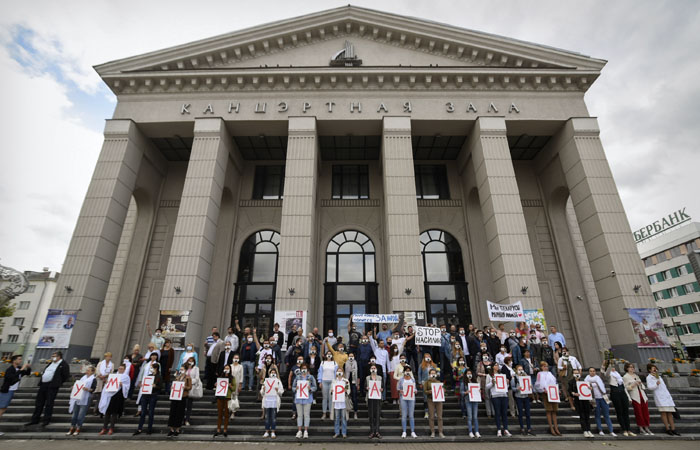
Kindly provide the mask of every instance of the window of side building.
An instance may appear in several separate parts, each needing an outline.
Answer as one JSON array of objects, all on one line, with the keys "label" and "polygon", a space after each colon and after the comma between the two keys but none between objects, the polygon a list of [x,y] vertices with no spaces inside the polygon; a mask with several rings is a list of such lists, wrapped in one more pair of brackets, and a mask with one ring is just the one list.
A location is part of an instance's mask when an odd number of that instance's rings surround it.
[{"label": "window of side building", "polygon": [[680,247],[674,247],[670,249],[670,252],[672,257],[676,257],[681,256],[681,252]]},{"label": "window of side building", "polygon": [[29,309],[30,305],[30,302],[28,301],[20,301],[18,306],[18,310],[25,310]]},{"label": "window of side building", "polygon": [[445,165],[415,165],[415,172],[416,196],[419,199],[450,199],[448,180]]},{"label": "window of side building", "polygon": [[14,318],[13,322],[13,326],[23,326],[24,322],[24,318]]},{"label": "window of side building", "polygon": [[254,183],[253,199],[283,199],[285,167],[281,165],[260,165],[256,167]]},{"label": "window of side building", "polygon": [[332,170],[332,199],[369,199],[369,174],[368,165],[333,165]]},{"label": "window of side building", "polygon": [[18,342],[19,336],[20,335],[11,334],[13,335],[8,335],[8,343],[14,343]]}]

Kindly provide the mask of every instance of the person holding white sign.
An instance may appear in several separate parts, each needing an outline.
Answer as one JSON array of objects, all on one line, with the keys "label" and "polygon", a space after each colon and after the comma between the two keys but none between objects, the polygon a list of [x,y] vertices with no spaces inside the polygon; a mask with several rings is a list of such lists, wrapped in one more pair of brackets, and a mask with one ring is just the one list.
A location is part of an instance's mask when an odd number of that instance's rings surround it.
[{"label": "person holding white sign", "polygon": [[186,372],[186,366],[181,366],[174,381],[171,385],[170,400],[170,407],[168,424],[169,430],[168,437],[173,436],[177,437],[180,433],[185,417],[186,401],[192,388],[192,381]]},{"label": "person holding white sign", "polygon": [[71,392],[69,407],[69,413],[72,413],[71,426],[66,435],[78,435],[82,426],[90,404],[92,395],[97,386],[97,380],[95,376],[95,368],[92,366],[87,366],[85,374],[81,379],[76,382]]},{"label": "person holding white sign", "polygon": [[616,436],[613,430],[612,422],[609,413],[609,406],[606,400],[607,393],[605,384],[599,376],[598,376],[594,367],[590,367],[588,371],[588,375],[585,379],[591,386],[595,400],[595,414],[596,424],[599,431],[599,435],[604,436],[605,434],[601,422],[601,414],[606,422],[610,435],[614,437]]},{"label": "person holding white sign", "polygon": [[477,377],[470,368],[466,370],[462,382],[462,394],[466,406],[467,414],[467,423],[470,438],[480,438],[478,419],[478,406],[479,402],[475,397],[474,399],[472,390],[476,390],[480,401],[480,385]]},{"label": "person holding white sign", "polygon": [[332,412],[334,420],[334,433],[333,438],[338,438],[340,433],[342,433],[343,438],[347,438],[347,412],[350,390],[350,385],[348,380],[343,377],[344,373],[342,368],[338,367],[336,370],[336,377],[333,381],[331,387],[333,406]]},{"label": "person holding white sign", "polygon": [[376,438],[381,439],[380,428],[380,423],[382,396],[383,384],[382,377],[378,373],[378,369],[375,363],[370,363],[369,370],[370,375],[367,376],[365,381],[366,397],[368,408],[368,415],[370,428],[369,439]]},{"label": "person holding white sign", "polygon": [[581,429],[585,438],[593,438],[594,436],[590,430],[590,419],[591,405],[590,398],[592,398],[592,392],[589,384],[582,384],[580,378],[581,377],[580,370],[576,369],[574,371],[572,380],[568,384],[569,395],[574,399],[574,403],[576,407],[576,412],[579,417]]},{"label": "person holding white sign", "polygon": [[104,415],[103,427],[99,433],[101,435],[107,434],[112,436],[117,419],[123,414],[125,400],[128,396],[131,380],[129,376],[126,372],[126,366],[123,362],[119,367],[117,373],[109,377],[100,400],[99,409],[100,413]]},{"label": "person holding white sign", "polygon": [[149,417],[147,434],[151,436],[153,426],[155,409],[159,395],[164,387],[164,382],[160,370],[160,363],[155,363],[150,365],[149,371],[141,380],[141,386],[139,391],[141,412],[137,431],[133,435],[141,435],[146,415]]},{"label": "person holding white sign", "polygon": [[500,373],[500,368],[498,364],[494,364],[487,375],[485,388],[489,391],[493,405],[497,429],[497,436],[500,437],[504,435],[510,437],[511,435],[508,430],[508,424],[507,420],[508,414],[508,373]]},{"label": "person holding white sign", "polygon": [[[308,430],[310,422],[310,414],[313,401],[313,393],[317,391],[317,385],[316,380],[310,372],[308,364],[302,362],[299,366],[299,374],[294,379],[291,389],[294,394],[294,402],[296,409],[297,415],[296,419],[298,428],[296,438],[308,439]],[[302,435],[302,427],[304,428]]]},{"label": "person holding white sign", "polygon": [[[227,437],[227,432],[230,416],[228,405],[233,393],[237,391],[236,379],[232,375],[231,365],[225,365],[223,368],[222,374],[217,378],[214,390],[217,403],[217,412],[218,416],[217,421],[217,429],[213,436],[216,437],[220,434],[224,433],[222,437]],[[222,431],[222,423],[223,425],[223,432]]]},{"label": "person holding white sign", "polygon": [[[515,366],[515,376],[511,376],[511,385],[517,408],[519,423],[521,431],[521,435],[526,436],[536,436],[532,431],[531,422],[531,411],[530,396],[532,393],[532,379],[525,371],[522,365]],[[524,425],[528,426],[526,429]]]},{"label": "person holding white sign", "polygon": [[437,379],[437,369],[430,369],[428,379],[423,382],[423,388],[424,392],[427,397],[429,419],[429,425],[431,433],[431,437],[435,437],[434,423],[435,415],[437,415],[438,429],[439,437],[444,439],[443,428],[443,404],[445,400],[444,384]]},{"label": "person holding white sign", "polygon": [[269,437],[276,438],[275,429],[276,431],[276,416],[281,404],[281,396],[284,392],[284,388],[279,376],[276,366],[272,366],[268,373],[268,377],[263,380],[260,392],[262,396],[262,404],[265,414],[265,432],[263,436],[265,438]]},{"label": "person holding white sign", "polygon": [[535,386],[535,392],[543,393],[543,401],[549,427],[549,433],[554,436],[562,436],[558,429],[557,417],[558,407],[558,403],[550,401],[549,396],[550,390],[555,391],[558,398],[558,386],[556,378],[549,370],[549,364],[545,361],[540,361],[540,371],[537,375]]},{"label": "person holding white sign", "polygon": [[398,386],[401,400],[402,438],[406,438],[406,423],[408,418],[410,424],[412,438],[417,438],[415,431],[414,413],[415,407],[416,383],[414,378],[413,378],[410,366],[404,367],[404,377],[399,381]]}]

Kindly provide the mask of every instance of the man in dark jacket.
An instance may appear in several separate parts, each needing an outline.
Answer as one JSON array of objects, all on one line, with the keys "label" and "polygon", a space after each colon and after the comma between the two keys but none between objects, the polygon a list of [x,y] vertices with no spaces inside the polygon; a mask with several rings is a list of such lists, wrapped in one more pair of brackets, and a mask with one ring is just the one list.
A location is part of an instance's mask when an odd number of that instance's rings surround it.
[{"label": "man in dark jacket", "polygon": [[[14,355],[11,359],[11,365],[6,370],[3,382],[0,388],[0,417],[2,416],[9,406],[10,403],[15,392],[19,387],[20,380],[22,376],[28,375],[31,371],[29,364],[25,364],[22,368],[22,355]],[[1,436],[4,433],[0,433]]]},{"label": "man in dark jacket", "polygon": [[62,358],[62,353],[58,351],[52,354],[52,362],[48,364],[42,373],[39,388],[35,402],[35,409],[30,422],[25,425],[28,426],[39,424],[42,413],[44,414],[42,425],[44,427],[50,423],[52,416],[55,399],[59,389],[64,382],[70,380],[70,369],[68,364]]}]

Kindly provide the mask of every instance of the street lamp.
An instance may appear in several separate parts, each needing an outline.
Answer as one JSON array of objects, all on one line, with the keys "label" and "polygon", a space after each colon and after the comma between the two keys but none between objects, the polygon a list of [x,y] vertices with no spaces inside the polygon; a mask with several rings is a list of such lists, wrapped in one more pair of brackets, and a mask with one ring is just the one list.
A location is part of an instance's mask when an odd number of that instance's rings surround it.
[{"label": "street lamp", "polygon": [[675,321],[673,318],[671,320],[674,328],[674,332],[676,337],[677,345],[680,358],[681,359],[685,359],[685,353],[683,349],[683,345],[680,336],[679,330],[680,322]]},{"label": "street lamp", "polygon": [[[38,328],[31,328],[24,332],[23,331],[25,327],[21,324],[18,328],[20,332],[23,336],[22,343],[18,349],[15,353],[21,355],[25,350],[29,340],[30,336],[38,330]],[[29,362],[29,357],[24,359]]]}]

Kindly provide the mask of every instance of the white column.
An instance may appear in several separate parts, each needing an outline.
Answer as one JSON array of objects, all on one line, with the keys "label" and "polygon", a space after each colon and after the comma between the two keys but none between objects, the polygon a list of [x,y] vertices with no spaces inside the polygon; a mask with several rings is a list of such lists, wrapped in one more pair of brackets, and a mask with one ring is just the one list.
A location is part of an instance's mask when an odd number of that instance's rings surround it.
[{"label": "white column", "polygon": [[[382,152],[382,159],[384,194],[384,223],[386,239],[384,245],[388,284],[385,294],[388,299],[389,312],[398,311],[425,311],[424,279],[421,259],[420,234],[416,195],[414,167],[411,139],[411,124],[410,117],[385,117],[383,121]],[[411,289],[410,295],[406,293],[406,289]]]},{"label": "white column", "polygon": [[147,143],[134,122],[130,120],[108,120],[105,126],[103,146],[79,216],[61,273],[51,307],[57,309],[80,310],[71,336],[69,349],[65,357],[90,357],[90,349],[93,344],[118,247],[139,170]]},{"label": "white column", "polygon": [[[186,340],[200,346],[202,328],[211,267],[224,182],[229,155],[232,149],[232,139],[227,130],[224,121],[220,118],[195,119],[194,138],[171,248],[161,301],[160,309],[190,311]],[[181,293],[177,293],[174,287],[180,287]]]},{"label": "white column", "polygon": [[[319,318],[312,302],[313,295],[315,258],[317,244],[316,239],[316,191],[318,172],[318,143],[315,117],[289,117],[289,123],[287,153],[285,171],[284,196],[282,210],[277,280],[275,310],[305,310],[310,324]],[[323,301],[318,301],[315,306],[320,309]],[[289,289],[294,289],[294,295],[290,294]]]},{"label": "white column", "polygon": [[[501,117],[481,117],[477,119],[469,139],[467,148],[471,153],[482,212],[489,254],[489,262],[493,278],[495,298],[489,300],[501,303],[514,303],[520,300],[526,309],[537,309],[542,308],[538,282],[518,188],[507,139],[505,119]],[[521,294],[522,287],[527,287],[527,293]],[[475,299],[481,302],[488,299]]]}]

